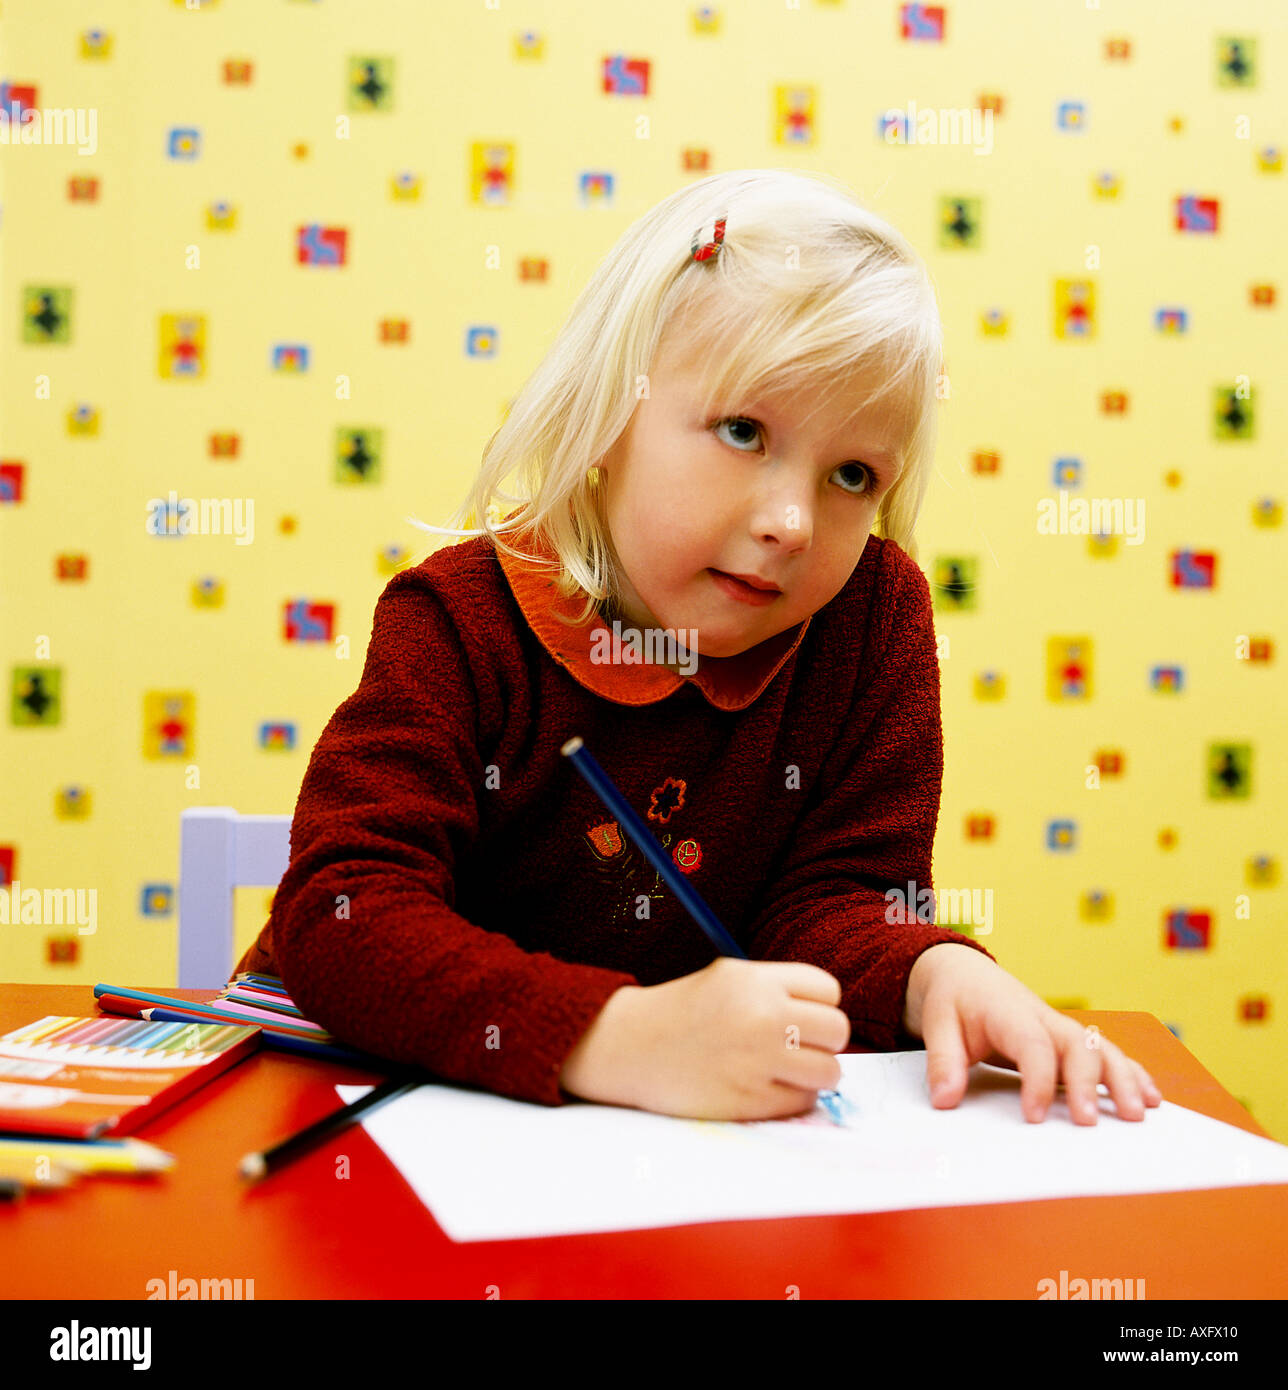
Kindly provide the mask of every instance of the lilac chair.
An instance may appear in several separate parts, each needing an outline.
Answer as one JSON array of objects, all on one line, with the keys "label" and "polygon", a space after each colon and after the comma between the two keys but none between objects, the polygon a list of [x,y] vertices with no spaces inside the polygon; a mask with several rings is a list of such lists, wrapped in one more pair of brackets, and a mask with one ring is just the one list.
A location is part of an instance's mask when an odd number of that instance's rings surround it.
[{"label": "lilac chair", "polygon": [[291,815],[243,815],[228,807],[201,807],[182,810],[180,839],[178,987],[185,989],[220,988],[226,983],[234,965],[234,888],[242,886],[276,886],[288,866]]}]

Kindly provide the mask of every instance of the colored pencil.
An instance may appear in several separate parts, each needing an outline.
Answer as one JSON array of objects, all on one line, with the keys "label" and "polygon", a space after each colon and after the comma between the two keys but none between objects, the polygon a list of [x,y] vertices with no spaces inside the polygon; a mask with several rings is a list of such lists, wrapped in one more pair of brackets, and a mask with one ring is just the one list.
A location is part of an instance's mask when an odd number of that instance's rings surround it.
[{"label": "colored pencil", "polygon": [[237,988],[225,991],[220,997],[222,1002],[235,1002],[251,1006],[271,1014],[281,1015],[287,1018],[303,1019],[302,1011],[286,1001],[284,996]]},{"label": "colored pencil", "polygon": [[92,1171],[98,1169],[117,1171],[159,1171],[173,1166],[175,1159],[173,1155],[148,1142],[131,1137],[119,1139],[78,1140],[0,1135],[0,1162],[29,1155],[47,1155],[58,1163],[76,1171]]},{"label": "colored pencil", "polygon": [[234,977],[231,983],[238,984],[244,983],[253,985],[258,988],[289,998],[289,994],[280,978],[243,973]]},{"label": "colored pencil", "polygon": [[333,1112],[312,1125],[264,1152],[246,1154],[239,1166],[239,1175],[248,1180],[257,1180],[278,1169],[294,1158],[385,1103],[417,1088],[423,1081],[400,1075],[387,1080],[360,1099]]},{"label": "colored pencil", "polygon": [[159,1021],[258,1027],[275,1037],[285,1036],[298,1037],[302,1040],[321,1042],[330,1038],[329,1034],[302,1031],[292,1027],[257,1023],[250,1020],[238,1020],[235,1025],[228,1017],[189,1007],[181,1003],[163,1006],[151,1006],[130,1000],[118,1000],[115,996],[103,995],[98,1000],[99,1006],[114,1013],[120,1012],[135,1018]]},{"label": "colored pencil", "polygon": [[292,1023],[292,1016],[284,1014],[280,1009],[263,1007],[249,1004],[241,1000],[224,996],[210,1005],[249,1022],[269,1021],[274,1022],[282,1022],[301,1028],[311,1028],[316,1026],[303,1019],[297,1010]]},{"label": "colored pencil", "polygon": [[325,1030],[307,1020],[283,1018],[279,1013],[246,1005],[236,1001],[227,1001],[221,997],[206,1003],[195,1002],[115,987],[104,986],[102,991],[116,997],[125,997],[165,1007],[208,1010],[226,1020],[247,1023],[257,1023],[263,1020],[282,1025],[310,1035],[325,1035]]},{"label": "colored pencil", "polygon": [[[95,994],[101,1008],[138,1017],[141,1013],[141,1006],[155,1005],[172,1013],[181,1013],[189,1018],[213,1022],[234,1022],[246,1025],[252,1021],[238,1015],[223,1011],[220,1007],[110,986],[95,985]],[[305,1028],[292,1024],[273,1022],[264,1027],[322,1041],[330,1040],[330,1034],[314,1025]]]},{"label": "colored pencil", "polygon": [[[267,1044],[277,1050],[341,1062],[348,1065],[380,1070],[387,1068],[388,1061],[335,1042],[320,1042],[309,1036],[298,1035],[293,1031],[279,1030],[273,1025],[252,1025],[261,1027]],[[133,1001],[121,1000],[120,1005],[137,1007],[141,1017],[175,1022],[210,1021],[205,1015],[185,1014],[182,1010],[138,1005]],[[103,995],[98,1001],[100,1006],[108,1007],[112,996]]]},{"label": "colored pencil", "polygon": [[[99,1037],[103,1036],[113,1028],[119,1020],[109,1017],[105,1017],[101,1015],[86,1022],[77,1032],[76,1040],[78,1045],[87,1045],[95,1043]],[[70,1040],[70,1035],[66,1035]]]},{"label": "colored pencil", "polygon": [[4,1040],[15,1043],[30,1044],[37,1042],[44,1036],[79,1021],[75,1016],[49,1016],[6,1035]]},{"label": "colored pencil", "polygon": [[179,1030],[156,1050],[164,1054],[176,1054],[190,1050],[199,1042],[200,1036],[195,1030],[205,1025],[180,1016],[169,1015],[156,1011],[145,1011],[147,1017],[164,1019],[179,1026]]},{"label": "colored pencil", "polygon": [[0,1182],[15,1182],[25,1188],[61,1188],[69,1186],[76,1174],[62,1163],[50,1163],[46,1172],[37,1174],[38,1157],[34,1155],[29,1158],[14,1158],[0,1157]]},{"label": "colored pencil", "polygon": [[144,1141],[134,1139],[86,1141],[0,1138],[0,1168],[45,1156],[52,1160],[55,1166],[74,1172],[123,1172],[142,1173],[163,1171],[173,1166],[176,1160],[174,1156]]},{"label": "colored pencil", "polygon": [[[660,844],[589,751],[580,737],[572,737],[562,747],[561,752],[570,759],[578,771],[659,874],[668,887],[721,954],[744,959],[748,958]],[[842,1126],[845,1101],[836,1090],[818,1092],[819,1099],[835,1123]]]},{"label": "colored pencil", "polygon": [[[163,1055],[160,1046],[176,1028],[176,1024],[130,1019],[112,1018],[106,1030],[95,1030],[91,1035],[83,1028],[81,1020],[71,1019],[51,1031],[45,1027],[36,1034],[27,1031],[19,1040],[11,1036],[0,1040],[0,1045],[8,1047],[21,1056],[30,1056],[63,1063],[108,1066],[137,1059]],[[201,1051],[190,1051],[189,1056],[205,1056]]]},{"label": "colored pencil", "polygon": [[90,1035],[102,1031],[103,1024],[101,1019],[91,1018],[83,1021],[67,1030],[62,1032],[59,1036],[60,1045],[79,1045],[86,1041]]},{"label": "colored pencil", "polygon": [[[99,1039],[105,1039],[107,1034],[95,1032],[89,1034],[82,1028],[74,1028],[62,1033],[47,1036],[40,1045],[52,1059],[58,1059],[73,1063],[82,1060],[93,1062],[99,1057],[101,1048],[107,1045]],[[164,1039],[149,1028],[147,1036],[141,1031],[133,1035],[127,1035],[117,1040],[115,1046],[128,1046],[130,1050],[145,1055],[161,1052]],[[175,1031],[174,1025],[166,1025],[166,1037]]]}]

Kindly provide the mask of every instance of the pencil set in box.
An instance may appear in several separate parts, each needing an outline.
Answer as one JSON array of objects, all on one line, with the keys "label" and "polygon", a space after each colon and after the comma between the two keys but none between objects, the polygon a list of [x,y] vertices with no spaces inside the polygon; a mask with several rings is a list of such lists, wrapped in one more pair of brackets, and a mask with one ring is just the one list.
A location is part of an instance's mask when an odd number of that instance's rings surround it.
[{"label": "pencil set in box", "polygon": [[262,1032],[256,1026],[115,1019],[49,1016],[0,1036],[0,1132],[87,1139],[128,1134],[240,1060],[260,1045]]}]

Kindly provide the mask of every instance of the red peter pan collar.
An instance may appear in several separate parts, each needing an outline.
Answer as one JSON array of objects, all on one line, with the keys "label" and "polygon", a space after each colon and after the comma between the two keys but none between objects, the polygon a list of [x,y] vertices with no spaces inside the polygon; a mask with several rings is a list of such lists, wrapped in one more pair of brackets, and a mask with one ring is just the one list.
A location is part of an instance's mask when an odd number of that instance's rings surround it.
[{"label": "red peter pan collar", "polygon": [[[714,707],[729,711],[745,709],[757,698],[797,648],[811,622],[810,618],[735,656],[723,658],[698,656],[698,668],[692,676],[684,676],[656,663],[627,661],[620,645],[616,650],[620,658],[608,662],[592,660],[592,654],[612,650],[612,628],[594,611],[586,622],[570,626],[557,618],[574,619],[584,604],[584,595],[560,596],[551,573],[517,560],[498,547],[496,555],[522,613],[545,649],[585,688],[619,704],[636,706],[655,703],[668,697],[687,681],[692,681]],[[553,549],[527,529],[506,536],[515,547],[544,560],[556,558]],[[618,629],[621,644],[628,639],[624,626]]]}]

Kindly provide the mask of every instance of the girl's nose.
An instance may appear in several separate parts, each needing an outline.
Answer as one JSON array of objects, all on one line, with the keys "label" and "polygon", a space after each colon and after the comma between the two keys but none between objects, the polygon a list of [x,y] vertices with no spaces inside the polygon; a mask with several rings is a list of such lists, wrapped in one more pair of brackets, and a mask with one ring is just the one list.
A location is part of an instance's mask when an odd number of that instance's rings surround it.
[{"label": "girl's nose", "polygon": [[786,548],[795,549],[810,544],[813,527],[813,509],[799,493],[794,496],[779,493],[775,498],[767,499],[757,508],[751,526],[755,533],[767,539],[774,539]]}]

